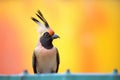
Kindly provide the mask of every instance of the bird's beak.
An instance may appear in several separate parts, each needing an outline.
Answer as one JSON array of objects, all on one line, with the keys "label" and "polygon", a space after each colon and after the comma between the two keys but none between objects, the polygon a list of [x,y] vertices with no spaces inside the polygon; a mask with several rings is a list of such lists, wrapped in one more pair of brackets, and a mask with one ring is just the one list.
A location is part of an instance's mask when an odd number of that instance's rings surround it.
[{"label": "bird's beak", "polygon": [[57,34],[55,34],[51,36],[53,37],[51,38],[55,39],[60,38]]}]

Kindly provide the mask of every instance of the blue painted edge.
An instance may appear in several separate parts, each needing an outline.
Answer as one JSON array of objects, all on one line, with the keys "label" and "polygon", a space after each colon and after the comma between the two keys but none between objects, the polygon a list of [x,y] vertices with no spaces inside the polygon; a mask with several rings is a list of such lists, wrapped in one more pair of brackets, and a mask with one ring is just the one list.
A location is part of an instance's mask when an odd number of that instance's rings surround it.
[{"label": "blue painted edge", "polygon": [[49,74],[28,74],[25,70],[24,72],[20,74],[16,74],[8,75],[0,74],[0,80],[120,80],[120,74],[117,73],[119,72],[115,70],[114,69],[112,73],[70,73],[70,71],[68,71],[65,73],[60,73],[62,74],[58,73],[60,74],[55,73]]}]

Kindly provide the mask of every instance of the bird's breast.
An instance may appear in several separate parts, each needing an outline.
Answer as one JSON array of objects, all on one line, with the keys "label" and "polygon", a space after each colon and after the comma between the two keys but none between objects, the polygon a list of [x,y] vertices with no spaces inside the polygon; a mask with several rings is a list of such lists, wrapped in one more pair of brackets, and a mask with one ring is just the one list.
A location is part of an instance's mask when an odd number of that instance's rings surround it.
[{"label": "bird's breast", "polygon": [[49,70],[51,69],[49,68],[53,68],[51,67],[56,66],[56,54],[57,52],[55,47],[54,47],[51,49],[46,49],[43,47],[40,46],[35,48],[35,53],[37,60],[37,64],[39,69],[37,70],[44,70],[44,71],[48,69]]}]

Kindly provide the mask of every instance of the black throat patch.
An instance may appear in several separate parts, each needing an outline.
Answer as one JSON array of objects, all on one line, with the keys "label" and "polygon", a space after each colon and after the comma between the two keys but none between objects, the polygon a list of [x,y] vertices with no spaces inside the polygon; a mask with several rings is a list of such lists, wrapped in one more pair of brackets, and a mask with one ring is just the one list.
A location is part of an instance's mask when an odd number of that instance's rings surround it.
[{"label": "black throat patch", "polygon": [[40,42],[43,47],[47,49],[49,49],[53,48],[53,44],[52,43],[53,39],[52,38],[49,34],[48,32],[45,32],[41,38],[40,37]]}]

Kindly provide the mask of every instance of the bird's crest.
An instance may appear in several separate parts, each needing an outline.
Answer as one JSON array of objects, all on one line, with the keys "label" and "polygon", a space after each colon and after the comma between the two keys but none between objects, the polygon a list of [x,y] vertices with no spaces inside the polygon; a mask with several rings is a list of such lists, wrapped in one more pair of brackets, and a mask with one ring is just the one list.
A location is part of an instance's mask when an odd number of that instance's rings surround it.
[{"label": "bird's crest", "polygon": [[49,35],[53,35],[54,33],[55,32],[51,29],[50,28],[48,23],[44,17],[40,10],[38,10],[36,14],[38,18],[42,21],[43,21],[44,24],[43,25],[40,21],[33,17],[31,17],[32,20],[40,26],[42,27],[40,28],[38,28],[38,32],[41,34],[47,31],[51,34]]},{"label": "bird's crest", "polygon": [[[38,17],[38,19],[39,17],[41,21],[42,20],[45,26],[44,25],[45,28],[49,28],[49,24],[48,23],[44,17],[40,10],[38,10],[36,14]],[[36,23],[42,27],[44,26],[41,26],[42,23],[38,22],[40,21],[33,17],[30,18]]]}]

